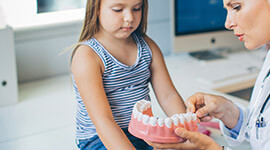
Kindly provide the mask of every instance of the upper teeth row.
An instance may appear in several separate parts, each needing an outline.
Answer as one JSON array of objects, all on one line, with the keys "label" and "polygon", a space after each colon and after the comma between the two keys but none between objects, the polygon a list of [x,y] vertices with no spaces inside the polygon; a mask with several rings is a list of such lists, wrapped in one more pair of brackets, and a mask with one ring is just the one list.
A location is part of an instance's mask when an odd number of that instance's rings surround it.
[{"label": "upper teeth row", "polygon": [[137,117],[139,122],[140,121],[142,120],[144,124],[149,124],[156,127],[157,123],[160,127],[164,126],[164,123],[169,129],[173,123],[176,127],[179,123],[184,124],[186,120],[187,124],[188,123],[192,120],[193,121],[197,120],[197,118],[196,114],[189,113],[183,114],[176,114],[170,117],[165,118],[158,118],[153,116],[149,117],[148,115],[143,114],[143,111],[145,111],[152,106],[150,101],[142,100],[135,104],[133,111],[134,116],[135,120]]}]

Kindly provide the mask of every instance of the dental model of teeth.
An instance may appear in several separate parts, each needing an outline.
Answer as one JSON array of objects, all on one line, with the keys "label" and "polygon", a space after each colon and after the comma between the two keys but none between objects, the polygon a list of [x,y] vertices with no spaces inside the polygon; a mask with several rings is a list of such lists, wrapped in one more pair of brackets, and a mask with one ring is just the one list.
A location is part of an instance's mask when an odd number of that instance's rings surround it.
[{"label": "dental model of teeth", "polygon": [[152,112],[151,105],[151,101],[142,100],[137,102],[134,106],[132,115],[131,120],[129,124],[128,131],[133,135],[136,137],[146,140],[154,142],[165,143],[172,143],[183,142],[186,140],[174,134],[174,130],[178,127],[182,127],[185,128],[190,131],[197,131],[198,127],[199,119],[198,120],[196,114],[189,113],[181,114],[176,114],[170,117],[164,118],[162,118],[154,117]]}]

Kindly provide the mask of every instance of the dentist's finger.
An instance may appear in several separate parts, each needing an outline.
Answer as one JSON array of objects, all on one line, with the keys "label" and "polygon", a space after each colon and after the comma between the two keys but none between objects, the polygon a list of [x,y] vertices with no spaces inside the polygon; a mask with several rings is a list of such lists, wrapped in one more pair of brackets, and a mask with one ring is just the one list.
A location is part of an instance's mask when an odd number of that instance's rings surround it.
[{"label": "dentist's finger", "polygon": [[206,116],[199,119],[201,120],[199,121],[206,122],[210,121],[214,118],[211,116]]},{"label": "dentist's finger", "polygon": [[175,129],[175,133],[179,136],[183,138],[188,139],[190,141],[192,142],[190,143],[196,143],[199,139],[198,132],[196,132],[188,131],[188,130],[184,128],[179,127]]},{"label": "dentist's finger", "polygon": [[210,103],[206,105],[201,108],[199,108],[196,112],[197,116],[200,118],[201,118],[205,116],[210,113],[215,111],[216,107],[213,103]]},{"label": "dentist's finger", "polygon": [[204,105],[203,98],[204,96],[203,95],[205,94],[201,93],[197,93],[197,94],[190,96],[185,102],[186,108],[187,106],[187,111],[190,112],[194,113],[196,110],[197,109],[196,106],[200,106]]},{"label": "dentist's finger", "polygon": [[147,144],[153,147],[154,147],[155,150],[160,149],[179,149],[192,150],[197,149],[195,145],[190,143],[191,142],[186,142],[188,141],[181,143],[156,143],[148,141],[145,141]]}]

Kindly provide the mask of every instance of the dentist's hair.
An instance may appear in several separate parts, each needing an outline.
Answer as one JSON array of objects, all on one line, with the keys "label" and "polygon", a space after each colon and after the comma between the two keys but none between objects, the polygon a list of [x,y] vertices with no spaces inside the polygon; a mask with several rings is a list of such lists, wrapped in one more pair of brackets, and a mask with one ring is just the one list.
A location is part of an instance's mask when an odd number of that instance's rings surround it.
[{"label": "dentist's hair", "polygon": [[[101,0],[87,0],[86,12],[83,25],[82,28],[79,40],[78,42],[81,42],[89,39],[93,37],[99,30],[99,21],[98,16],[99,18],[99,12],[100,8]],[[136,30],[134,31],[139,34],[144,35],[146,34],[147,26],[148,5],[148,0],[141,0],[143,1],[142,8],[142,16],[140,24]]]}]

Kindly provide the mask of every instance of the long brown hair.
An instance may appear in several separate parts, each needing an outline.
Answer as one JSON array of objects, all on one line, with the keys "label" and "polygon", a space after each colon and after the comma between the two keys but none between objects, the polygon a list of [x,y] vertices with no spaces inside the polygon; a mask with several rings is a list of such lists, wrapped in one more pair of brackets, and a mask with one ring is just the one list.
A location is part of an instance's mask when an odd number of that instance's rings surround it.
[{"label": "long brown hair", "polygon": [[[93,37],[99,30],[99,24],[98,15],[99,13],[101,0],[87,0],[86,12],[83,25],[82,28],[79,40],[78,42],[81,42],[89,39]],[[143,0],[142,11],[142,16],[141,21],[139,26],[136,30],[135,32],[139,34],[144,35],[146,34],[147,26],[148,7],[148,0]]]}]

